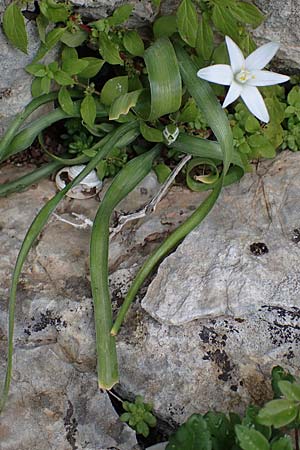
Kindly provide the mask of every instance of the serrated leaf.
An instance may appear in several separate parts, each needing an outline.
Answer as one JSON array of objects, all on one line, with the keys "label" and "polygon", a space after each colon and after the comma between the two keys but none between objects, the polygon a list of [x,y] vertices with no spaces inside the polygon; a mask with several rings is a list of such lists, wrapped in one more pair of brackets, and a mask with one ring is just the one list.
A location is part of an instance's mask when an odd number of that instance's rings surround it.
[{"label": "serrated leaf", "polygon": [[58,96],[58,100],[61,107],[67,114],[73,115],[74,113],[74,105],[72,99],[68,90],[66,86],[62,86],[59,92]]},{"label": "serrated leaf", "polygon": [[278,382],[278,386],[283,395],[289,400],[291,400],[300,401],[300,385],[298,384],[292,383],[288,381],[283,380]]},{"label": "serrated leaf", "polygon": [[79,74],[82,71],[88,67],[88,62],[84,61],[80,59],[69,59],[69,58],[64,60],[62,66],[62,70],[68,74],[71,75]]},{"label": "serrated leaf", "polygon": [[26,29],[24,17],[19,7],[15,3],[11,3],[5,10],[3,17],[3,29],[5,34],[11,43],[17,48],[23,52],[27,54],[28,39]]},{"label": "serrated leaf", "polygon": [[101,95],[100,98],[101,102],[105,105],[110,106],[116,98],[127,93],[128,89],[128,76],[120,76],[118,77],[112,78],[106,82],[101,91]]},{"label": "serrated leaf", "polygon": [[61,37],[61,42],[70,47],[74,48],[80,46],[88,37],[88,33],[81,29],[79,29],[74,32],[69,32],[71,31],[66,30]]},{"label": "serrated leaf", "polygon": [[129,112],[130,108],[134,107],[135,106],[142,91],[143,90],[138,90],[123,95],[118,97],[113,103],[111,106],[109,114],[109,119],[112,120],[117,120],[120,116],[121,115],[125,115]]},{"label": "serrated leaf", "polygon": [[168,16],[164,16],[160,17],[154,22],[153,27],[153,33],[155,38],[157,39],[164,36],[169,37],[173,35],[173,34],[177,32],[177,19],[175,15],[170,15]]},{"label": "serrated leaf", "polygon": [[231,9],[232,15],[240,22],[247,24],[253,25],[255,28],[259,26],[263,21],[264,20],[264,16],[258,8],[254,5],[249,3],[243,2],[238,2],[232,4]]},{"label": "serrated leaf", "polygon": [[74,81],[71,76],[62,70],[58,70],[53,74],[54,76],[54,78],[57,83],[63,86],[73,85],[74,83]]},{"label": "serrated leaf", "polygon": [[101,59],[92,57],[85,57],[80,60],[85,61],[88,63],[87,67],[78,74],[79,77],[87,79],[95,77],[97,74],[101,69],[105,63],[105,61]]},{"label": "serrated leaf", "polygon": [[202,56],[204,60],[209,60],[211,56],[213,49],[213,33],[212,29],[210,25],[208,16],[204,13],[199,23],[197,34],[196,45],[196,49],[198,54]]},{"label": "serrated leaf", "polygon": [[212,442],[209,430],[206,422],[202,416],[197,414],[193,414],[184,424],[180,426],[176,433],[170,436],[168,446],[167,444],[166,450],[212,450]]},{"label": "serrated leaf", "polygon": [[126,4],[117,8],[114,12],[112,16],[107,19],[109,25],[113,26],[122,24],[128,20],[131,14],[133,9],[133,5],[127,4]]},{"label": "serrated leaf", "polygon": [[83,100],[81,103],[80,110],[82,118],[85,123],[90,126],[93,126],[96,116],[96,104],[94,99],[92,95],[87,95]]},{"label": "serrated leaf", "polygon": [[191,0],[183,0],[180,5],[177,11],[177,21],[178,29],[180,36],[186,43],[192,47],[195,47],[196,43],[198,23],[198,19],[196,9],[194,5]]},{"label": "serrated leaf", "polygon": [[296,419],[298,413],[298,409],[295,402],[289,400],[281,399],[277,399],[269,402],[261,409],[257,417],[258,422],[264,425],[273,425],[276,429],[286,425],[290,423]]},{"label": "serrated leaf", "polygon": [[134,56],[143,56],[144,52],[144,45],[143,41],[138,33],[134,30],[125,33],[123,39],[123,44],[125,48],[128,52]]},{"label": "serrated leaf", "polygon": [[145,122],[141,122],[140,125],[140,131],[145,140],[146,140],[149,142],[163,142],[164,140],[163,136],[162,131],[148,126]]},{"label": "serrated leaf", "polygon": [[214,24],[217,29],[225,35],[229,36],[237,43],[239,43],[238,25],[234,17],[230,13],[228,9],[219,5],[214,5],[213,8],[212,19]]},{"label": "serrated leaf", "polygon": [[39,14],[36,19],[36,23],[40,40],[41,40],[41,42],[45,43],[46,33],[47,27],[49,23],[48,19],[41,14]]},{"label": "serrated leaf", "polygon": [[37,77],[41,77],[45,76],[46,72],[45,66],[42,64],[30,64],[25,67],[25,69],[26,71],[31,74]]},{"label": "serrated leaf", "polygon": [[267,440],[261,433],[254,429],[250,429],[242,425],[235,425],[235,429],[239,444],[243,450],[269,450],[270,448],[269,444]]},{"label": "serrated leaf", "polygon": [[104,60],[113,65],[123,65],[124,62],[120,56],[118,46],[113,41],[109,39],[108,35],[104,32],[99,32],[99,49],[102,56]]}]

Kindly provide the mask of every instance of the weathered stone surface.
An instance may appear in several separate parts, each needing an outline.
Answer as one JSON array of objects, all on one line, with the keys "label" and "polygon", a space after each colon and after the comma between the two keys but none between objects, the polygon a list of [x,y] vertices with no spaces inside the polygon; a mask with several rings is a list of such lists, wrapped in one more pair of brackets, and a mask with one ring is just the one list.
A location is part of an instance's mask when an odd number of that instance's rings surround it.
[{"label": "weathered stone surface", "polygon": [[[299,158],[297,154],[290,154],[283,158],[262,164],[256,173],[245,178],[243,182],[223,191],[217,206],[200,227],[189,236],[173,255],[167,258],[160,267],[154,282],[150,286],[142,305],[154,318],[162,322],[177,325],[202,317],[213,317],[225,315],[242,317],[256,311],[264,305],[287,308],[300,305],[300,274],[299,269],[300,247],[293,239],[294,230],[300,226],[300,201],[298,193],[300,173],[300,169],[296,162]],[[251,243],[266,243],[268,253],[257,256],[250,251]]]},{"label": "weathered stone surface", "polygon": [[266,16],[266,19],[262,25],[254,31],[254,35],[260,42],[273,41],[280,42],[280,50],[278,53],[277,58],[281,60],[280,65],[284,68],[292,67],[291,68],[299,69],[300,61],[300,26],[300,0],[290,0],[283,2],[280,0],[255,0],[255,3]]},{"label": "weathered stone surface", "polygon": [[[194,412],[203,412],[210,409],[243,411],[249,401],[260,404],[270,397],[269,375],[272,366],[280,364],[299,376],[300,346],[299,330],[300,316],[299,299],[293,297],[297,278],[299,244],[290,241],[293,229],[299,226],[299,200],[297,192],[299,181],[299,154],[285,152],[276,159],[259,165],[258,173],[248,174],[238,185],[226,188],[216,208],[196,232],[186,239],[158,270],[141,307],[139,300],[135,302],[117,339],[120,371],[119,395],[128,400],[139,393],[153,403],[156,414],[171,423],[181,422]],[[14,362],[14,376],[9,404],[0,420],[4,449],[59,450],[74,450],[66,435],[76,427],[75,443],[79,449],[97,450],[110,448],[129,449],[135,444],[131,435],[127,436],[112,412],[102,413],[108,398],[98,393],[96,388],[93,312],[88,279],[88,252],[90,231],[77,229],[53,219],[44,230],[24,267],[18,293]],[[191,213],[204,197],[202,193],[192,193],[182,187],[174,186],[152,216],[128,225],[112,240],[110,258],[112,299],[114,312],[118,308],[129,283],[140,264],[165,235]],[[21,240],[36,212],[54,192],[54,184],[45,180],[34,189],[0,200],[2,229],[0,243],[3,255],[0,260],[0,294],[1,298],[0,331],[1,349],[6,345],[6,315],[4,306],[8,296],[10,276]],[[211,274],[209,281],[212,292],[217,285],[224,266],[234,277],[229,295],[224,288],[218,290],[218,301],[208,317],[201,317],[189,308],[187,314],[180,302],[182,292],[179,281],[183,269],[191,297],[195,299],[203,278],[202,270],[203,264]],[[92,218],[97,208],[97,200],[76,201],[66,198],[56,213],[69,220],[74,220],[70,212],[77,212]],[[180,315],[169,306],[170,318],[156,302],[156,296],[167,302],[163,295],[173,282],[177,287],[177,292],[172,291],[172,299],[179,309]],[[271,298],[263,285],[266,273],[275,285],[288,267],[287,247],[290,257],[289,274]],[[254,307],[249,300],[259,279],[266,299]],[[242,286],[239,306],[236,301],[226,310],[221,308],[226,298],[229,304],[234,294],[233,286],[238,284],[238,272]],[[269,247],[269,253],[259,256],[250,255],[249,244],[261,241]],[[0,173],[1,181],[17,171],[7,166]],[[147,195],[154,194],[157,187],[149,178]],[[4,353],[0,351],[0,380],[4,372]],[[137,208],[137,196],[132,204],[123,205],[124,210]],[[162,286],[161,277],[168,270],[170,275]],[[145,202],[143,193],[138,201]],[[170,262],[180,270],[170,268]],[[215,263],[207,264],[214,257]]]}]

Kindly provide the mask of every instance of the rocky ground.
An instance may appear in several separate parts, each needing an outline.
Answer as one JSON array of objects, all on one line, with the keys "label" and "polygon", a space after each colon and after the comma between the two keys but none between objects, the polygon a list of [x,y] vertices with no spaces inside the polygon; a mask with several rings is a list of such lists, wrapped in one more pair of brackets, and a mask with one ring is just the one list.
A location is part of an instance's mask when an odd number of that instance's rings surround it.
[{"label": "rocky ground", "polygon": [[[163,263],[144,288],[130,312],[118,338],[118,350],[121,380],[115,391],[128,400],[140,394],[153,403],[156,415],[172,426],[184,420],[193,412],[203,412],[210,409],[243,411],[248,402],[260,404],[270,397],[269,375],[272,366],[280,364],[299,376],[300,339],[299,268],[300,245],[299,190],[299,154],[284,152],[275,160],[260,164],[238,184],[225,189],[216,207],[203,224],[188,237]],[[1,450],[106,450],[110,449],[129,450],[136,447],[135,435],[119,421],[107,395],[98,391],[95,373],[95,355],[93,315],[88,262],[90,229],[82,230],[52,218],[35,245],[24,268],[18,290],[13,380],[8,404],[0,420]],[[118,308],[136,270],[155,246],[199,204],[206,194],[193,193],[175,184],[154,215],[127,225],[111,242],[110,256],[111,290],[114,312]],[[0,199],[1,214],[0,309],[1,380],[4,376],[7,314],[6,308],[12,271],[23,238],[37,211],[55,192],[54,182],[46,180],[24,192]],[[100,199],[79,200],[65,199],[56,212],[62,218],[73,221],[72,211],[93,219]],[[159,188],[155,176],[151,174],[119,208],[123,211],[130,211],[147,202]],[[0,173],[0,181],[4,182],[29,169],[3,166]]]}]

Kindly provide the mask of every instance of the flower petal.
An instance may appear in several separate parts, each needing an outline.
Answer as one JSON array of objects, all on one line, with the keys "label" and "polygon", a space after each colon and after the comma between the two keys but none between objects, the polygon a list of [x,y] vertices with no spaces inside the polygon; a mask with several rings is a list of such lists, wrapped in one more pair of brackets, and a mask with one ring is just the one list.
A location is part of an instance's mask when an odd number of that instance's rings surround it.
[{"label": "flower petal", "polygon": [[270,42],[260,47],[253,52],[246,58],[245,62],[246,70],[252,71],[253,70],[259,70],[265,67],[275,55],[279,48],[279,44],[275,42]]},{"label": "flower petal", "polygon": [[266,86],[278,84],[288,81],[290,77],[283,75],[271,72],[269,71],[255,70],[251,72],[251,76],[247,82],[247,85],[254,86]]},{"label": "flower petal", "polygon": [[241,50],[236,44],[230,37],[226,36],[225,38],[228,52],[233,73],[236,74],[240,72],[244,67],[245,63],[245,59],[243,54]]},{"label": "flower petal", "polygon": [[216,65],[210,66],[199,70],[197,73],[198,77],[211,82],[223,85],[230,85],[233,79],[233,75],[231,67],[228,65],[222,64],[218,64]]},{"label": "flower petal", "polygon": [[269,122],[269,115],[265,104],[262,96],[256,87],[247,85],[244,85],[242,91],[241,96],[246,105],[250,112],[260,120],[266,123]]},{"label": "flower petal", "polygon": [[240,84],[233,81],[230,87],[223,103],[222,107],[225,108],[230,104],[234,102],[241,94],[242,91],[244,87]]}]

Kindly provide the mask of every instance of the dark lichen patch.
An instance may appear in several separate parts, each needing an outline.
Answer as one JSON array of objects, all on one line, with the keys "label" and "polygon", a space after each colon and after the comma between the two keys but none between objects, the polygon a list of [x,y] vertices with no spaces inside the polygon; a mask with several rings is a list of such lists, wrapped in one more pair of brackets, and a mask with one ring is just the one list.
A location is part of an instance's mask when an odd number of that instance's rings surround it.
[{"label": "dark lichen patch", "polygon": [[214,330],[213,328],[208,328],[210,327],[203,326],[202,330],[199,334],[200,339],[205,343],[217,344],[218,342],[218,335]]},{"label": "dark lichen patch", "polygon": [[67,322],[62,320],[62,318],[58,316],[53,315],[53,311],[46,310],[46,312],[44,313],[40,313],[40,316],[38,320],[33,316],[34,317],[31,317],[32,324],[29,324],[27,328],[24,329],[24,334],[27,334],[29,337],[34,331],[34,333],[39,332],[45,329],[49,326],[55,327],[56,330],[59,331],[63,328],[67,328]]},{"label": "dark lichen patch", "polygon": [[226,382],[227,381],[231,379],[231,373],[233,369],[233,367],[230,362],[230,360],[227,354],[224,350],[216,349],[218,350],[212,351],[207,351],[205,355],[203,356],[203,360],[209,360],[215,362],[218,367],[220,372],[218,376],[218,379]]},{"label": "dark lichen patch", "polygon": [[277,317],[268,323],[268,329],[270,333],[271,341],[273,345],[298,344],[300,343],[300,309],[295,307],[288,310],[280,307],[266,306],[262,306],[261,311],[271,312]]},{"label": "dark lichen patch", "polygon": [[284,357],[288,360],[293,359],[295,357],[294,350],[293,352],[292,347],[289,347],[288,350],[289,351],[282,356]]},{"label": "dark lichen patch", "polygon": [[64,418],[64,424],[66,432],[66,439],[69,443],[71,446],[72,450],[77,450],[78,448],[76,444],[76,437],[78,424],[77,420],[74,416],[73,418],[74,412],[74,408],[72,403],[68,399],[68,406],[65,417]]},{"label": "dark lichen patch", "polygon": [[291,239],[292,241],[293,242],[297,244],[300,242],[300,230],[298,229],[294,229],[292,233]]}]

